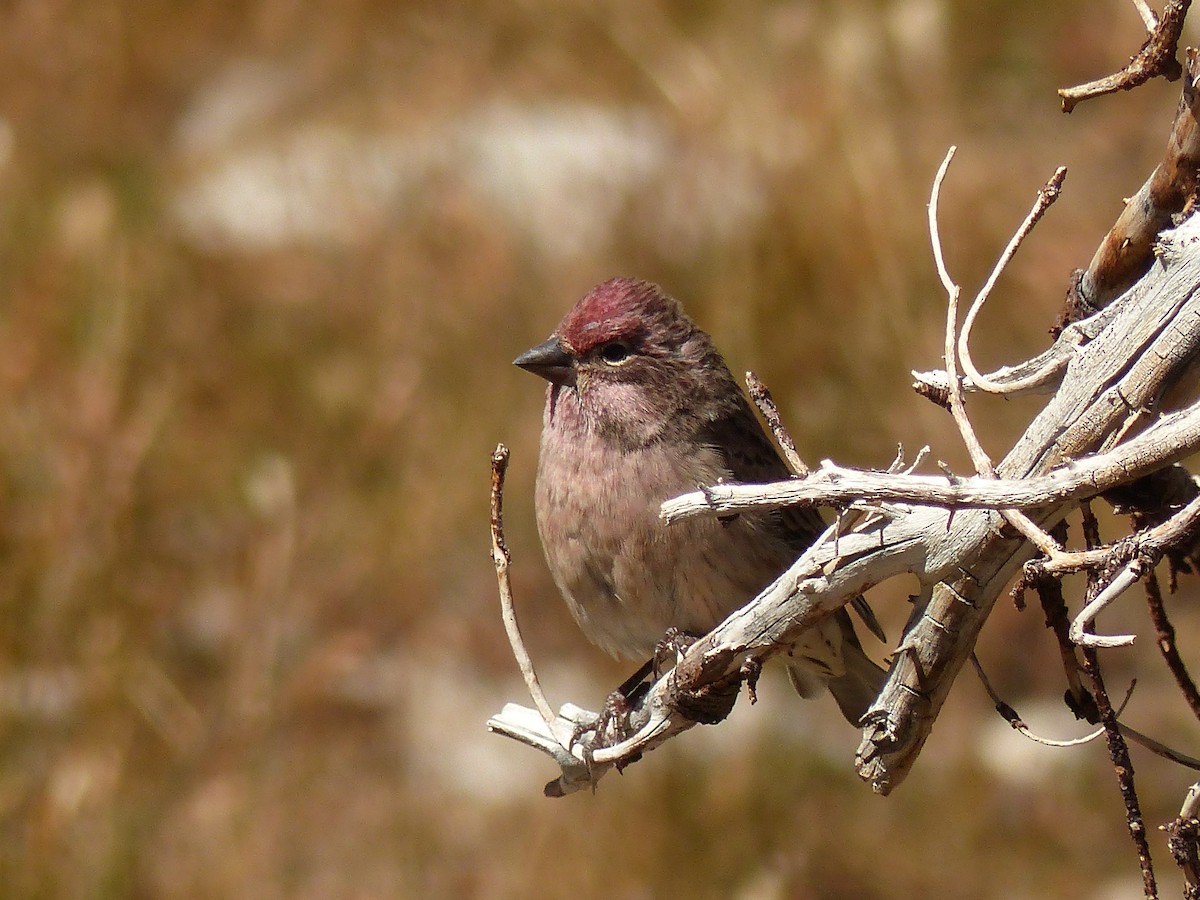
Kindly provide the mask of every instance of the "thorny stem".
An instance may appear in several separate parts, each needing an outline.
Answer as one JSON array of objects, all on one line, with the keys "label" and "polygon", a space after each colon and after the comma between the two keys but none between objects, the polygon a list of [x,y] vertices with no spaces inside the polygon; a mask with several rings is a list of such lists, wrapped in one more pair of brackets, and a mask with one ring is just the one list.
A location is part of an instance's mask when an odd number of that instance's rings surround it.
[{"label": "thorny stem", "polygon": [[[1092,690],[1105,732],[1108,749],[1126,810],[1127,826],[1137,852],[1142,875],[1145,898],[1154,898],[1158,896],[1149,845],[1134,782],[1134,771],[1125,740],[1122,736],[1117,717],[1106,689],[1095,648],[1084,646],[1082,650],[1084,670],[1091,680]],[[1098,523],[1088,502],[1081,504],[1083,515],[1083,531],[1086,545],[1091,547],[1101,544]],[[1102,589],[1103,579],[1100,573],[1089,572],[1086,601],[1090,602]]]},{"label": "thorny stem", "polygon": [[[1094,713],[1094,703],[1083,687],[1079,675],[1080,668],[1074,645],[1069,638],[1070,621],[1060,578],[1046,577],[1037,579],[1033,585],[1045,616],[1046,624],[1054,633],[1068,686],[1067,704],[1076,715],[1085,718]],[[1066,542],[1065,525],[1055,530],[1053,535],[1059,542]]]},{"label": "thorny stem", "polygon": [[1159,582],[1152,568],[1145,579],[1145,586],[1149,613],[1156,632],[1156,643],[1167,665],[1196,718],[1200,720],[1200,694],[1178,652],[1175,630],[1165,610]]}]

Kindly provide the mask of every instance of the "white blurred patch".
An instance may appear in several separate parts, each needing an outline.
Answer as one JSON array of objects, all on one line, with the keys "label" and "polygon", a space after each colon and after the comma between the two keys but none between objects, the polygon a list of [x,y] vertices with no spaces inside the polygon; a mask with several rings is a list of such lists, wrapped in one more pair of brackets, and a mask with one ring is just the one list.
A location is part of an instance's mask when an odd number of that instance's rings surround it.
[{"label": "white blurred patch", "polygon": [[19,717],[46,723],[65,723],[71,721],[78,713],[83,700],[83,684],[78,674],[72,667],[30,667],[8,672],[0,677],[0,716],[11,718]]},{"label": "white blurred patch", "polygon": [[0,116],[0,170],[7,168],[11,162],[15,147],[15,134],[11,124],[6,118]]},{"label": "white blurred patch", "polygon": [[182,174],[175,196],[175,216],[189,240],[218,249],[260,250],[296,242],[324,244],[354,242],[391,222],[420,214],[422,201],[437,203],[438,187],[459,186],[484,210],[497,214],[496,227],[517,232],[541,252],[556,258],[586,255],[619,230],[625,210],[654,183],[671,186],[658,202],[640,204],[639,211],[648,218],[649,237],[674,257],[692,252],[703,239],[727,236],[752,223],[766,208],[767,194],[754,162],[729,153],[682,148],[667,126],[643,109],[568,102],[525,104],[496,102],[420,129],[379,132],[288,114],[293,91],[284,72],[245,62],[222,73],[198,93],[176,127],[175,146]]},{"label": "white blurred patch", "polygon": [[666,133],[646,113],[580,105],[518,107],[497,105],[463,122],[457,131],[461,170],[475,189],[493,202],[512,224],[523,228],[549,255],[572,256],[585,253],[608,237],[630,195],[668,164],[672,146]]}]

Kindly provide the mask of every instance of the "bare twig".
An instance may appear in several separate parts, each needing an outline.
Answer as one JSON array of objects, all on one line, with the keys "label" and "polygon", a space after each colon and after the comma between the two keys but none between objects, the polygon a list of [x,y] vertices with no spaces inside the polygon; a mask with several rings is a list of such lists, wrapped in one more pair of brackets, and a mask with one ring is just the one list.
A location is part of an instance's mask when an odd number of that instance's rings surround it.
[{"label": "bare twig", "polygon": [[502,515],[503,487],[510,452],[504,444],[498,444],[491,457],[491,553],[497,576],[504,625],[514,655],[533,701],[547,726],[551,726],[556,719],[537,678],[532,661],[524,645],[517,621],[508,575],[508,568],[511,558],[504,539]]},{"label": "bare twig", "polygon": [[1059,167],[1045,185],[1038,191],[1036,199],[1029,213],[1011,239],[993,269],[989,277],[973,301],[965,317],[958,340],[958,354],[967,379],[977,390],[1000,394],[1017,394],[1040,384],[1043,377],[1042,373],[1034,373],[1025,380],[994,381],[980,373],[974,363],[969,350],[970,335],[976,318],[1001,275],[1015,254],[1020,245],[1059,196],[1067,173],[1066,167]]},{"label": "bare twig", "polygon": [[[978,474],[986,478],[994,478],[996,469],[977,437],[965,409],[962,384],[958,374],[956,343],[958,306],[961,290],[948,273],[941,248],[937,217],[941,185],[957,148],[951,146],[937,172],[933,183],[928,211],[929,226],[937,271],[948,296],[945,338],[944,360],[948,381],[948,404],[961,436]],[[999,514],[1045,554],[1052,555],[1062,551],[1055,541],[1023,513],[1012,509],[998,509]],[[1007,253],[993,273],[993,279],[997,277],[1011,253]],[[991,287],[985,287],[980,296],[985,297]],[[1015,253],[1015,245],[1010,242],[1011,251]]]},{"label": "bare twig", "polygon": [[1144,0],[1133,0],[1134,5],[1148,32],[1151,33],[1158,27],[1158,18],[1154,12]]},{"label": "bare twig", "polygon": [[1070,640],[1085,648],[1112,648],[1131,645],[1136,640],[1136,635],[1097,635],[1092,632],[1092,625],[1097,615],[1144,574],[1144,564],[1142,560],[1136,559],[1127,564],[1084,608],[1072,622],[1069,633]]},{"label": "bare twig", "polygon": [[[718,516],[756,508],[766,509],[792,505],[825,505],[839,508],[855,501],[903,503],[961,509],[1037,508],[1096,495],[1164,467],[1200,449],[1200,403],[1163,417],[1150,429],[1102,453],[1081,457],[1047,474],[1021,479],[962,477],[951,481],[943,476],[890,473],[840,467],[827,460],[807,478],[761,485],[719,484],[666,501],[660,515],[669,523],[694,515]],[[1165,542],[1172,539],[1168,532],[1185,528],[1184,513],[1191,511],[1200,517],[1200,505],[1189,507],[1149,533]],[[1092,550],[1061,555],[1054,564],[1065,570],[1077,562],[1076,570],[1092,565]]]},{"label": "bare twig", "polygon": [[1014,708],[1000,697],[991,684],[976,654],[972,653],[970,658],[979,680],[992,701],[997,712],[1019,733],[1036,743],[1055,748],[1064,748],[1080,746],[1089,743],[1104,734],[1104,729],[1100,728],[1086,735],[1075,739],[1059,740],[1042,737],[1033,732],[1021,718]]},{"label": "bare twig", "polygon": [[769,390],[753,371],[746,371],[746,381],[750,397],[762,413],[779,447],[782,451],[787,465],[794,475],[802,478],[807,476],[810,470],[799,456],[793,439],[783,424],[774,400]]},{"label": "bare twig", "polygon": [[[1197,88],[1200,66],[1195,49],[1187,52],[1187,75],[1184,81],[1181,98],[1163,160],[1134,196],[1130,198],[1078,282],[1078,299],[1085,308],[1102,309],[1148,270],[1153,261],[1156,237],[1194,202],[1200,167],[1200,130],[1197,119],[1200,108],[1200,92]],[[1182,14],[1177,22],[1182,25]]]},{"label": "bare twig", "polygon": [[1164,659],[1192,712],[1196,718],[1200,720],[1200,695],[1178,651],[1175,630],[1165,610],[1158,580],[1152,569],[1146,579],[1146,590],[1148,610],[1156,632],[1156,642]]},{"label": "bare twig", "polygon": [[[1120,726],[1122,735],[1155,754],[1169,761],[1193,770],[1200,771],[1200,760],[1168,746],[1157,740],[1152,738],[1122,722]],[[1117,710],[1117,715],[1121,715],[1121,710]]]},{"label": "bare twig", "polygon": [[1037,577],[1048,575],[1060,575],[1090,569],[1099,569],[1116,561],[1126,561],[1139,556],[1147,558],[1150,565],[1155,565],[1162,556],[1191,539],[1200,523],[1200,497],[1197,497],[1164,522],[1129,536],[1115,543],[1086,550],[1061,554],[1057,559],[1035,560],[1026,565],[1027,572]]},{"label": "bare twig", "polygon": [[[1092,82],[1059,90],[1063,111],[1069,113],[1082,100],[1122,90],[1130,90],[1159,75],[1172,82],[1180,76],[1181,68],[1176,56],[1179,41],[1190,0],[1168,0],[1162,14],[1154,24],[1150,37],[1125,67],[1118,72]],[[1139,9],[1145,22],[1148,18],[1145,10]]]},{"label": "bare twig", "polygon": [[[1157,891],[1149,845],[1134,782],[1134,769],[1101,673],[1097,652],[1094,647],[1084,646],[1082,650],[1085,672],[1091,681],[1092,691],[1106,736],[1109,753],[1126,810],[1128,829],[1136,849],[1143,878],[1144,893],[1147,898],[1157,898]],[[1081,504],[1084,539],[1089,548],[1101,544],[1098,524],[1088,502]],[[1088,592],[1089,600],[1094,600],[1100,589],[1100,582],[1095,573],[1089,573]]]},{"label": "bare twig", "polygon": [[948,404],[970,456],[978,474],[988,478],[994,477],[994,468],[991,460],[977,438],[965,412],[962,383],[959,378],[955,336],[957,332],[957,317],[961,288],[954,282],[945,265],[937,222],[941,186],[956,149],[953,145],[948,151],[935,176],[928,208],[930,234],[938,273],[948,297],[945,332],[944,363],[948,378]]},{"label": "bare twig", "polygon": [[[1067,748],[1081,746],[1091,742],[1106,733],[1103,726],[1095,731],[1075,739],[1059,740],[1041,737],[1032,731],[1012,706],[999,697],[986,675],[976,655],[972,652],[971,661],[980,680],[998,712],[1016,731],[1032,741],[1053,748]],[[1200,770],[1200,759],[1193,758],[1163,744],[1126,724],[1117,722],[1122,735],[1157,755],[1188,768]],[[1135,680],[1130,685],[1120,705],[1114,712],[1114,718],[1119,719],[1130,700],[1136,684]],[[1099,708],[1092,708],[1084,718],[1093,721],[1100,721]]]},{"label": "bare twig", "polygon": [[1134,782],[1134,769],[1118,722],[1105,688],[1095,649],[1086,646],[1083,651],[1085,671],[1091,679],[1093,692],[1099,708],[1107,740],[1109,752],[1118,781],[1127,816],[1127,825],[1136,849],[1143,878],[1144,891],[1147,898],[1158,897],[1149,845]]},{"label": "bare twig", "polygon": [[[1037,592],[1040,604],[1045,615],[1045,623],[1054,633],[1068,687],[1067,704],[1077,716],[1088,718],[1094,703],[1083,687],[1080,678],[1080,667],[1076,647],[1071,641],[1069,635],[1070,620],[1063,595],[1061,578],[1040,576],[1030,572],[1027,564],[1024,580],[1031,583]],[[1062,523],[1055,537],[1061,542],[1065,542],[1066,525]]]},{"label": "bare twig", "polygon": [[[1071,317],[1063,321],[1060,327],[1055,330],[1056,339],[1053,345],[1034,358],[1011,366],[1004,366],[984,376],[987,382],[1003,387],[1003,393],[1007,396],[1050,393],[1058,386],[1067,367],[1076,356],[1080,348],[1104,330],[1112,318],[1112,312],[1105,309],[1091,311],[1087,318]],[[948,378],[943,370],[913,371],[914,389],[943,406],[948,392]],[[967,393],[976,390],[974,383],[964,379],[963,388]]]}]

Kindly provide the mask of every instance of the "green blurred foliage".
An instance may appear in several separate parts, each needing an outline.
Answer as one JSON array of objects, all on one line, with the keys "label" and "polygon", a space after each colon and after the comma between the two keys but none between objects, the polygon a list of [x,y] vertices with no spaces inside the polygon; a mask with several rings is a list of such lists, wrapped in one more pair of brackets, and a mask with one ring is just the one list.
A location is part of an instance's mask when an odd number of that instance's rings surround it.
[{"label": "green blurred foliage", "polygon": [[[1142,40],[1135,12],[1122,3],[778,2],[551,3],[172,3],[11,3],[0,14],[0,606],[0,878],[9,897],[1084,897],[1137,884],[1116,790],[1098,744],[1020,773],[985,762],[991,713],[985,696],[964,677],[910,782],[884,802],[851,775],[855,739],[826,703],[801,707],[768,679],[764,701],[714,736],[693,732],[587,796],[543,801],[544,762],[483,732],[483,718],[521,693],[498,620],[486,539],[487,456],[498,439],[514,447],[507,517],[518,603],[553,697],[596,704],[625,667],[599,658],[571,625],[541,565],[530,501],[542,389],[508,365],[596,281],[621,273],[661,280],[714,333],[736,370],[754,367],[772,388],[806,458],[885,466],[899,442],[966,468],[946,416],[910,393],[908,370],[937,366],[944,312],[924,226],[930,179],[949,142],[961,145],[943,193],[943,233],[951,269],[971,293],[1056,165],[1071,166],[1066,195],[1023,249],[980,322],[976,353],[987,362],[1013,361],[1042,348],[1067,282],[1162,151],[1178,88],[1158,83],[1060,115],[1053,90],[1118,67]],[[1058,697],[1061,679],[1038,613],[998,606],[982,649],[1008,699]],[[1150,647],[1112,659],[1113,678],[1141,678],[1134,712],[1176,741],[1195,740]],[[1188,779],[1177,770],[1137,756],[1149,825],[1169,819]],[[979,401],[983,441],[999,456],[1035,407]],[[906,618],[905,586],[883,586],[875,602],[894,634]],[[1182,635],[1196,615],[1176,603]],[[203,207],[214,183],[223,207]]]}]

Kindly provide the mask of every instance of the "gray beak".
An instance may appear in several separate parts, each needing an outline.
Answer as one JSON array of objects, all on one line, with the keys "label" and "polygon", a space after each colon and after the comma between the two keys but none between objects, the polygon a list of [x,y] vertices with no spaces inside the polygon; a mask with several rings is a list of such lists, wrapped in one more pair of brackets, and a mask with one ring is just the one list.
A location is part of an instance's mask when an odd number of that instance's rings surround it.
[{"label": "gray beak", "polygon": [[513,364],[558,385],[574,385],[576,380],[573,356],[564,344],[556,337],[551,337],[546,341],[524,352],[514,360]]}]

